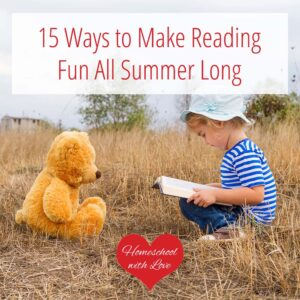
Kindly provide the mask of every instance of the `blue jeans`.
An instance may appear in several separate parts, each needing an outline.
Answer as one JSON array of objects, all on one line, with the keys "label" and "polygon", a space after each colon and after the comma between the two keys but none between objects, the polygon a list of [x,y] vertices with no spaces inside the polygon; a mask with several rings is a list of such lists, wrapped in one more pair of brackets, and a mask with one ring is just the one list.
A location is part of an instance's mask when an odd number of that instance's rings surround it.
[{"label": "blue jeans", "polygon": [[213,204],[205,208],[200,206],[195,205],[193,202],[188,203],[186,198],[180,198],[179,203],[182,214],[189,220],[197,223],[201,231],[205,233],[210,234],[219,228],[226,226],[230,224],[237,224],[239,219],[244,217],[244,213],[241,206],[229,206]]}]

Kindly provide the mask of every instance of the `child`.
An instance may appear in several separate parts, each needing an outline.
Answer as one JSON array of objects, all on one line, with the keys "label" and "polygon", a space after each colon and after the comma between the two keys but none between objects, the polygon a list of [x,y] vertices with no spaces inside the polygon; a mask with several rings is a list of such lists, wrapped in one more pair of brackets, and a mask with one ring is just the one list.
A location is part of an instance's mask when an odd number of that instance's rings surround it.
[{"label": "child", "polygon": [[[203,138],[206,144],[220,149],[225,152],[220,169],[222,183],[213,183],[209,186],[219,187],[219,189],[204,190],[194,189],[195,193],[188,199],[180,198],[180,207],[183,215],[188,219],[198,224],[201,230],[206,233],[201,239],[230,239],[245,236],[243,232],[235,226],[239,223],[244,223],[246,215],[256,223],[265,224],[270,224],[275,217],[276,201],[276,190],[275,181],[263,152],[252,140],[247,137],[243,129],[246,125],[251,123],[243,113],[243,100],[240,96],[232,95],[208,95],[204,97],[196,96],[193,100],[190,108],[181,114],[181,120],[187,123],[188,128]],[[217,205],[216,201],[231,204],[233,206]]]}]

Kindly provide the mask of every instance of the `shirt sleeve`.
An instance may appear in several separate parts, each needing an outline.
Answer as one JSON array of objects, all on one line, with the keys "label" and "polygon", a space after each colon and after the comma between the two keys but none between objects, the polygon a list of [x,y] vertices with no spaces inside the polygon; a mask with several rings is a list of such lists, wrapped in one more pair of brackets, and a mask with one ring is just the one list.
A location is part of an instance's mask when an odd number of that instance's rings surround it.
[{"label": "shirt sleeve", "polygon": [[233,161],[233,165],[238,176],[242,186],[251,188],[252,187],[257,186],[264,185],[264,178],[261,158],[260,158],[259,154],[258,154],[253,151],[248,151],[250,152],[244,152],[235,157]]}]

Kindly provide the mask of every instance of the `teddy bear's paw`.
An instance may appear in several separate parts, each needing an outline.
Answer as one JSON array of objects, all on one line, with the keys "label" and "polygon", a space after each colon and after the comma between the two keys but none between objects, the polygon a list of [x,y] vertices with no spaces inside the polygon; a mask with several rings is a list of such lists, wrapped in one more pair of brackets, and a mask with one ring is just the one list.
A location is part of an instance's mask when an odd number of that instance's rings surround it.
[{"label": "teddy bear's paw", "polygon": [[91,236],[98,235],[101,231],[104,225],[105,217],[103,209],[96,204],[90,203],[80,209],[76,217],[73,221],[69,223],[68,227],[68,231],[65,236],[70,237]]},{"label": "teddy bear's paw", "polygon": [[79,209],[81,209],[83,207],[87,206],[89,204],[94,204],[98,206],[102,209],[104,217],[106,216],[106,205],[104,201],[104,200],[99,197],[88,197],[90,198],[86,198],[80,206]]},{"label": "teddy bear's paw", "polygon": [[49,210],[44,210],[45,213],[49,220],[54,223],[61,224],[70,222],[73,218],[70,208],[69,211],[66,209],[62,209],[65,207],[61,206],[56,212],[51,212],[51,214]]}]

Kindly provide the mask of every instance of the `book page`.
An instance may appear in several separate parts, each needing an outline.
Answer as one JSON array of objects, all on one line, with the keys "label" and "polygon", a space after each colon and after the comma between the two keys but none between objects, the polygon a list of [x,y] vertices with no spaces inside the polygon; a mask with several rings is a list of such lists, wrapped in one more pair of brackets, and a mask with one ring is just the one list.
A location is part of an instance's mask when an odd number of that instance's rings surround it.
[{"label": "book page", "polygon": [[173,178],[164,176],[162,176],[162,185],[165,186],[180,188],[186,190],[192,190],[193,192],[193,188],[210,189],[215,189],[215,187],[213,187],[197,183],[195,183],[178,179]]},{"label": "book page", "polygon": [[[160,180],[160,184],[161,192],[164,194],[172,196],[179,197],[187,198],[191,196],[191,195],[196,192],[192,188],[209,189],[218,189],[215,187],[213,187],[201,184],[186,181],[169,177],[165,176],[161,176],[159,182]],[[218,204],[229,206],[233,206],[231,204],[218,202],[218,203],[215,204]]]}]

